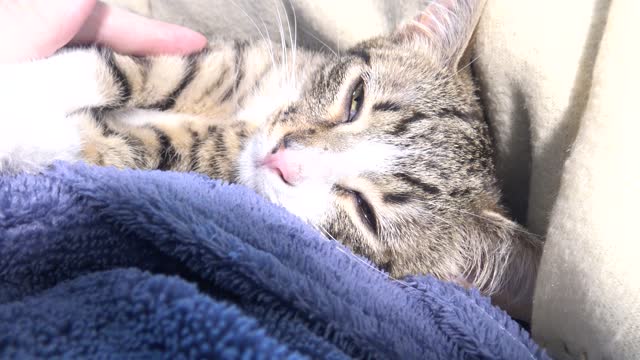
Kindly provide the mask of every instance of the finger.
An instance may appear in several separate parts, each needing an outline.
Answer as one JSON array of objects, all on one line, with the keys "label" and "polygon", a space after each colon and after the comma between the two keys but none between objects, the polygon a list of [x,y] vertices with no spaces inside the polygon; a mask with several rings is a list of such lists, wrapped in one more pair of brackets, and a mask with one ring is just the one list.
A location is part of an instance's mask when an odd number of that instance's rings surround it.
[{"label": "finger", "polygon": [[98,2],[96,6],[84,25],[71,42],[80,44],[95,43],[102,44],[122,53],[134,55],[179,54],[187,54],[201,49],[206,45],[207,41],[203,35],[183,27],[150,19]]},{"label": "finger", "polygon": [[63,46],[76,34],[90,14],[96,3],[96,0],[23,0],[21,1],[0,1],[0,62],[14,62],[45,57],[50,55]]}]

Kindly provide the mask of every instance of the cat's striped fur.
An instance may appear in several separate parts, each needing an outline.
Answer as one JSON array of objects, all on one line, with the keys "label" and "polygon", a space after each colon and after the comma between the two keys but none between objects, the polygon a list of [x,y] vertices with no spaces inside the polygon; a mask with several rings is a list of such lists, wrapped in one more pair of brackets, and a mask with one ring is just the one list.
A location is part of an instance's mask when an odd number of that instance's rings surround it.
[{"label": "cat's striped fur", "polygon": [[[83,56],[94,75],[94,88],[87,91],[87,102],[68,111],[65,122],[78,129],[80,143],[74,155],[96,165],[198,172],[209,176],[247,185],[378,264],[395,276],[428,273],[444,279],[467,282],[501,298],[509,306],[526,304],[530,300],[541,243],[505,216],[494,172],[492,144],[465,58],[465,50],[482,7],[480,1],[435,0],[419,18],[393,34],[361,43],[340,57],[294,49],[276,53],[269,43],[215,42],[205,51],[186,57],[134,58],[95,48],[68,50],[56,56],[61,59]],[[266,167],[269,155],[278,154],[289,167],[287,175]],[[354,110],[353,95],[362,83],[363,99]],[[11,162],[0,157],[0,170],[11,168]]]},{"label": "cat's striped fur", "polygon": [[84,160],[99,165],[136,168],[199,172],[215,178],[238,182],[238,170],[235,163],[248,136],[253,134],[258,125],[245,121],[239,121],[236,116],[237,106],[273,70],[272,65],[263,61],[254,61],[250,67],[245,65],[251,58],[264,60],[268,45],[239,42],[220,42],[199,53],[184,57],[133,58],[113,53],[107,49],[91,49],[85,50],[95,52],[105,66],[104,73],[112,77],[108,82],[114,89],[113,96],[107,99],[105,105],[81,110],[72,115],[79,118],[83,133],[82,156]]}]

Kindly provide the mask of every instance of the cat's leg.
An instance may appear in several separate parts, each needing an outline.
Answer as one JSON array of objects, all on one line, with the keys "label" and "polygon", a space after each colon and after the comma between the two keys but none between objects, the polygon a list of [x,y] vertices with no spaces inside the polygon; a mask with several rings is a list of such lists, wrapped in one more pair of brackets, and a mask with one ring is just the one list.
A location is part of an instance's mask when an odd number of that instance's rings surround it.
[{"label": "cat's leg", "polygon": [[192,171],[202,173],[214,178],[236,181],[237,174],[235,162],[246,138],[255,130],[248,124],[235,121],[226,121],[218,119],[212,121],[197,116],[143,109],[124,109],[105,113],[99,113],[95,111],[83,111],[75,113],[73,117],[81,126],[82,143],[80,155],[84,161],[96,165],[127,168],[171,170],[186,172]]},{"label": "cat's leg", "polygon": [[104,112],[127,108],[139,108],[195,114],[206,114],[208,118],[228,118],[238,109],[237,105],[245,96],[266,68],[267,61],[257,61],[265,66],[245,67],[248,58],[267,59],[267,44],[248,45],[234,42],[218,42],[202,52],[188,56],[166,56],[139,58],[116,54],[106,49],[88,48],[64,50],[49,58],[32,62],[0,66],[0,97],[5,102],[0,108],[0,173],[28,171],[38,172],[56,160],[72,161],[81,159],[81,136],[79,129],[78,116],[72,116],[78,111],[89,108]]},{"label": "cat's leg", "polygon": [[250,92],[255,88],[256,84],[272,66],[268,45],[262,42],[251,44],[235,41],[219,41],[210,44],[208,48],[200,52],[187,56],[163,56],[139,58],[112,53],[109,57],[111,70],[119,87],[119,92],[122,96],[117,104],[111,105],[110,108],[119,107],[148,109],[198,115],[206,115],[210,118],[231,118]]},{"label": "cat's leg", "polygon": [[39,171],[55,160],[76,160],[80,147],[80,139],[77,129],[78,123],[66,118],[68,114],[81,108],[108,104],[119,96],[112,92],[113,84],[104,65],[104,59],[97,50],[80,49],[71,51],[64,51],[50,58],[17,64],[0,65],[0,98],[2,102],[0,109],[0,173],[27,172]]}]

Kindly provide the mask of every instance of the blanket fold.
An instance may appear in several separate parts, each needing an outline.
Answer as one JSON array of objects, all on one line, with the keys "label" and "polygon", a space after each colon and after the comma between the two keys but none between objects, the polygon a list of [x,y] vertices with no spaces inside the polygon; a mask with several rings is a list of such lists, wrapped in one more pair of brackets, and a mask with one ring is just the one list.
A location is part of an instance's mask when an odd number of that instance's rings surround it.
[{"label": "blanket fold", "polygon": [[120,357],[259,358],[473,358],[532,359],[548,357],[515,322],[475,291],[467,291],[425,276],[396,282],[336,242],[329,241],[295,217],[243,187],[211,180],[198,175],[153,171],[139,171],[60,164],[46,174],[35,176],[24,175],[0,178],[0,357],[51,356],[87,357],[108,354]]}]

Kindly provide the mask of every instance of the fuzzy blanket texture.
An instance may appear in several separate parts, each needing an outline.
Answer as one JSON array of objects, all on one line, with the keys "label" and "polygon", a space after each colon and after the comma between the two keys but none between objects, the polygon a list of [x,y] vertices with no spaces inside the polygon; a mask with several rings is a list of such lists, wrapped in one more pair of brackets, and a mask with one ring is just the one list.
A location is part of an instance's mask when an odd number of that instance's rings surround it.
[{"label": "fuzzy blanket texture", "polygon": [[[640,45],[636,38],[640,31],[640,0],[544,0],[532,1],[490,0],[486,6],[476,35],[474,70],[479,80],[483,101],[496,138],[498,169],[505,191],[505,199],[517,219],[547,238],[535,293],[532,329],[534,337],[558,358],[590,358],[635,359],[640,352],[640,268],[637,261],[640,245],[636,219],[640,202],[640,140],[640,122],[637,115]],[[309,47],[343,49],[358,41],[391,31],[401,22],[412,17],[426,6],[428,0],[293,0],[280,2],[294,7],[297,18],[299,42]],[[146,15],[187,25],[211,37],[222,35],[245,38],[258,38],[258,32],[249,17],[263,29],[264,21],[272,39],[279,39],[276,5],[280,1],[226,0],[110,0]]]},{"label": "fuzzy blanket texture", "polygon": [[104,356],[122,358],[183,358],[274,359],[325,358],[452,359],[475,358],[508,359],[547,359],[547,355],[504,312],[492,306],[487,298],[429,277],[409,279],[402,283],[393,281],[336,243],[328,240],[283,209],[272,204],[242,186],[225,184],[199,175],[153,171],[149,172],[62,164],[44,174],[0,177],[0,310],[0,358],[80,358]]}]

